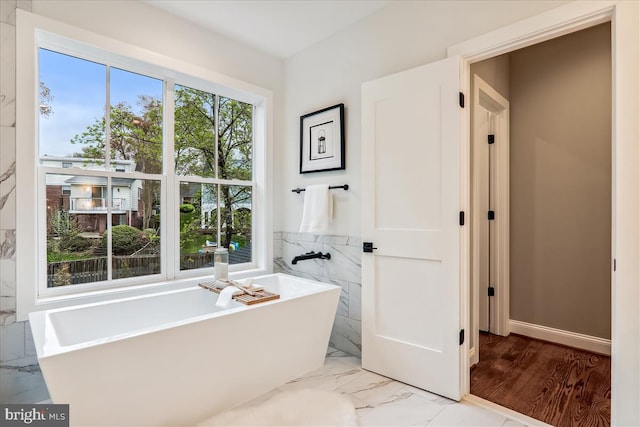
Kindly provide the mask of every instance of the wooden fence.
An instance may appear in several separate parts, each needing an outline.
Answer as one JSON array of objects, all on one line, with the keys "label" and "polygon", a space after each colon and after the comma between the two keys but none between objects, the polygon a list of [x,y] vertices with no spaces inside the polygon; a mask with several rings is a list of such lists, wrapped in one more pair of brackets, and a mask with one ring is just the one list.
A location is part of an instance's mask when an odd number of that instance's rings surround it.
[{"label": "wooden fence", "polygon": [[[95,282],[107,280],[107,257],[96,257],[81,260],[57,262],[48,264],[47,279],[47,286],[52,287]],[[160,273],[161,260],[158,254],[151,255],[119,256],[113,256],[113,279],[148,275]],[[180,254],[180,269],[185,270],[213,267],[214,253],[196,253],[192,254]]]}]

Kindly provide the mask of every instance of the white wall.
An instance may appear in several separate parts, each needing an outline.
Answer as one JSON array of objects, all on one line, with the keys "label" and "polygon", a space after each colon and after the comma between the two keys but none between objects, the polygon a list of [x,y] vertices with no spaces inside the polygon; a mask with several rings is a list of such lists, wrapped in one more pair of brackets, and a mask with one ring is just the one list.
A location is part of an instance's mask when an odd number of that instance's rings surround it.
[{"label": "white wall", "polygon": [[[395,2],[355,24],[346,30],[303,51],[285,62],[285,99],[283,117],[284,126],[281,140],[277,139],[275,160],[276,216],[274,231],[297,231],[301,218],[303,196],[290,192],[293,188],[317,183],[350,184],[350,191],[335,190],[335,219],[327,235],[360,236],[360,170],[360,87],[363,82],[445,58],[447,47],[566,3],[562,1],[501,1],[489,2],[467,1],[446,2],[430,1],[426,2]],[[346,109],[346,170],[299,175],[299,116],[306,114],[344,101]]]}]

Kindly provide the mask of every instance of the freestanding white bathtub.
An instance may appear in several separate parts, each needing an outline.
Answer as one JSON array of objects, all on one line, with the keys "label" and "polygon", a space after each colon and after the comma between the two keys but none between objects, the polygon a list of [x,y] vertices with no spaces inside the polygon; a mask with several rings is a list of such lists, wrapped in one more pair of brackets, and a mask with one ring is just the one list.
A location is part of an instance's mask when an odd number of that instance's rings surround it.
[{"label": "freestanding white bathtub", "polygon": [[248,306],[233,301],[227,309],[219,309],[215,305],[218,295],[198,287],[102,303],[30,313],[30,321],[39,361],[53,403],[70,404],[70,421],[72,425],[145,426],[187,426],[255,397],[323,365],[330,334],[340,294],[340,287],[282,274],[257,277],[253,282],[281,295],[280,299]]}]

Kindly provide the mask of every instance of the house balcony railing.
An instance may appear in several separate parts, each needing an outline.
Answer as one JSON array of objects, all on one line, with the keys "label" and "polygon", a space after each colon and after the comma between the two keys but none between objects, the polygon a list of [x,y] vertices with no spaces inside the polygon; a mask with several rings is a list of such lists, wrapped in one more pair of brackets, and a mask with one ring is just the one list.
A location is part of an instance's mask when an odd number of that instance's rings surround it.
[{"label": "house balcony railing", "polygon": [[[107,199],[103,198],[72,198],[70,200],[70,211],[87,212],[107,212]],[[112,201],[111,211],[125,211],[128,209],[126,199],[120,198],[114,198]]]}]

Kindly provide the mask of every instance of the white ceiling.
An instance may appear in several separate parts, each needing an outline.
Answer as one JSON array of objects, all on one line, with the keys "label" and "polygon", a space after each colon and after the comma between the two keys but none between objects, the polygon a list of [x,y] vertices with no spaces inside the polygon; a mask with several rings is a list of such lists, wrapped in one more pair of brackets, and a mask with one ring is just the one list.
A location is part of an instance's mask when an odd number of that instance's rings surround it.
[{"label": "white ceiling", "polygon": [[287,58],[319,41],[340,31],[391,2],[390,0],[215,0],[142,0],[147,3],[242,43],[281,58]]}]

